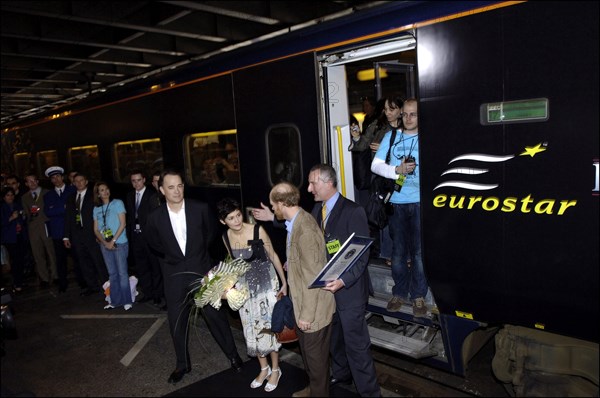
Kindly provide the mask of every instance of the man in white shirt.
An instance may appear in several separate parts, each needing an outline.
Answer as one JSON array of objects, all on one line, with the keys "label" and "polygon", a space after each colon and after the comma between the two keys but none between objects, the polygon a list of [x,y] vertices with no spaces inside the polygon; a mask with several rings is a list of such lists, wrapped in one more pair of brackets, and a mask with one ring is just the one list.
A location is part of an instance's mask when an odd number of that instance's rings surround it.
[{"label": "man in white shirt", "polygon": [[[188,327],[192,301],[188,294],[191,284],[206,274],[214,266],[208,252],[209,247],[216,235],[216,216],[211,216],[207,204],[193,199],[184,199],[184,184],[180,173],[172,170],[164,170],[159,180],[159,188],[167,201],[149,214],[146,224],[145,237],[151,249],[158,256],[164,279],[164,291],[168,309],[168,319],[176,354],[176,367],[167,380],[172,384],[179,382],[185,374],[191,372],[191,364],[187,343]],[[203,308],[209,330],[230,362],[233,369],[239,373],[242,368],[242,361],[237,351],[225,307],[218,310],[208,305]]]}]

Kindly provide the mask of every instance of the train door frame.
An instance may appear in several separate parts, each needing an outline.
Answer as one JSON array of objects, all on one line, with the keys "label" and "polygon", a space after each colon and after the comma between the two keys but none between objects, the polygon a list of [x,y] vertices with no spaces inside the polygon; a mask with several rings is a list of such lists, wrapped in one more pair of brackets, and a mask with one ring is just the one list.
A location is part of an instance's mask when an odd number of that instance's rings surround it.
[{"label": "train door frame", "polygon": [[[375,60],[380,57],[392,54],[397,54],[416,49],[416,37],[413,31],[408,31],[403,34],[394,38],[386,39],[376,42],[365,42],[361,46],[324,52],[318,55],[318,68],[322,106],[323,124],[326,135],[323,144],[323,161],[331,163],[337,173],[339,188],[342,194],[351,200],[355,200],[352,166],[352,153],[347,149],[350,144],[350,137],[349,126],[350,114],[348,106],[348,79],[346,75],[346,64],[367,60]],[[379,72],[382,66],[387,64],[392,65],[390,61],[374,62],[376,83],[374,93],[379,99],[383,93],[382,82]],[[411,73],[410,83],[412,87],[406,95],[415,96],[416,88],[416,61]]]}]

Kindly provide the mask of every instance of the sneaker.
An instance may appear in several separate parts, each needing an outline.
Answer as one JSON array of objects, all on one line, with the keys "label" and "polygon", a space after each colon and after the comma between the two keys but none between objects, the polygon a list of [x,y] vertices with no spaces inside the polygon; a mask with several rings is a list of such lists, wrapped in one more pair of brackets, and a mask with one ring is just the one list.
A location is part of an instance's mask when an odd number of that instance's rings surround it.
[{"label": "sneaker", "polygon": [[427,307],[425,303],[424,298],[420,297],[414,300],[413,305],[413,316],[416,317],[425,317],[427,314]]},{"label": "sneaker", "polygon": [[387,307],[387,311],[392,312],[397,312],[401,309],[403,302],[402,298],[395,296],[393,296],[388,303]]}]

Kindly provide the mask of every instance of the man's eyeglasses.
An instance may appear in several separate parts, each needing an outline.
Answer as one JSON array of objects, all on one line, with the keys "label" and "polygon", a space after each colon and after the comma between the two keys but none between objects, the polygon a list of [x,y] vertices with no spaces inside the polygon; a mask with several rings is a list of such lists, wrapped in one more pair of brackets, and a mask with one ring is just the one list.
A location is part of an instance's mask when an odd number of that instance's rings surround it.
[{"label": "man's eyeglasses", "polygon": [[418,117],[418,113],[410,112],[412,113],[401,113],[401,117],[404,118],[416,118]]}]

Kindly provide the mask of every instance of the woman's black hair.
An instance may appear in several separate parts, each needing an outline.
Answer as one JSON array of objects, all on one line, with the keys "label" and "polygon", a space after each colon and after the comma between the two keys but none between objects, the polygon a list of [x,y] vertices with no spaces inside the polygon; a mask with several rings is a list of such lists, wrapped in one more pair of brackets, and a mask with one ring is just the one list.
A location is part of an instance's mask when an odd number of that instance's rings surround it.
[{"label": "woman's black hair", "polygon": [[217,210],[218,216],[220,220],[225,220],[228,215],[236,210],[241,210],[240,205],[238,201],[232,198],[225,198],[217,203]]},{"label": "woman's black hair", "polygon": [[15,194],[15,192],[13,188],[9,186],[5,186],[7,187],[3,187],[1,193],[3,199],[7,194],[7,193],[12,192],[14,196]]}]

